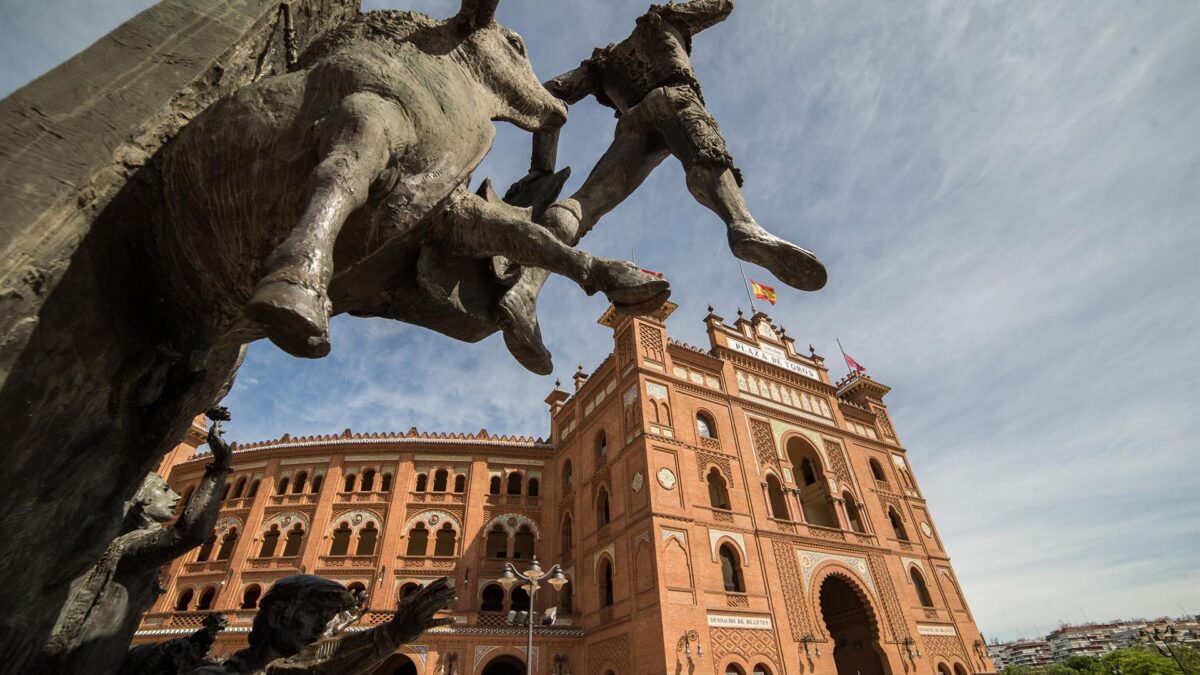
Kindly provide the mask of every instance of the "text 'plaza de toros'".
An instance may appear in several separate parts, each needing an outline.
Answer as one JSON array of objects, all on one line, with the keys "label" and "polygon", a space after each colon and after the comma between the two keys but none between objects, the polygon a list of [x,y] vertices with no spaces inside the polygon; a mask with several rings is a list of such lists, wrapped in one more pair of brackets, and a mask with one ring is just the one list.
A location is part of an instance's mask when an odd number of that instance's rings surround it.
[{"label": "text 'plaza de toros'", "polygon": [[[590,376],[576,374],[573,394],[556,388],[549,396],[552,435],[548,441],[477,434],[359,434],[278,440],[238,446],[215,535],[205,546],[170,565],[164,594],[142,621],[138,644],[193,632],[207,610],[227,612],[231,623],[213,651],[225,655],[244,645],[258,600],[274,580],[301,572],[326,576],[370,594],[363,626],[388,621],[399,597],[443,575],[458,589],[454,626],[432,630],[375,672],[381,675],[501,675],[524,672],[527,657],[543,675],[715,674],[964,675],[993,671],[991,663],[882,399],[890,388],[860,373],[833,384],[820,355],[796,352],[794,343],[761,314],[729,324],[711,313],[705,318],[711,349],[703,350],[671,340],[665,333],[670,303],[654,316],[632,319],[608,311],[600,322],[613,330],[615,349]],[[509,560],[525,570],[535,554],[545,566],[560,562],[569,581],[559,592],[547,586],[537,593],[535,611],[558,607],[557,624],[537,629],[532,654],[526,654],[526,629],[507,624],[507,611],[529,607],[525,590],[496,583]],[[192,457],[205,435],[198,426],[161,469],[176,490],[185,496],[202,475],[208,456]]]}]

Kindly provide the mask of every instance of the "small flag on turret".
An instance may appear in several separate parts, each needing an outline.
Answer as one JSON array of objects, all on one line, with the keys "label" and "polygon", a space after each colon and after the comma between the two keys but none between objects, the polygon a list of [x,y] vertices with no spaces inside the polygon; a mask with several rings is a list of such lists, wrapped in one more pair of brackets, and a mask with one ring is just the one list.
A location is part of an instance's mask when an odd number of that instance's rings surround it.
[{"label": "small flag on turret", "polygon": [[853,372],[866,372],[866,368],[860,364],[843,351],[842,352],[848,368]]},{"label": "small flag on turret", "polygon": [[776,304],[777,295],[775,289],[755,281],[751,280],[751,286],[755,297],[761,299],[765,299],[772,305]]}]

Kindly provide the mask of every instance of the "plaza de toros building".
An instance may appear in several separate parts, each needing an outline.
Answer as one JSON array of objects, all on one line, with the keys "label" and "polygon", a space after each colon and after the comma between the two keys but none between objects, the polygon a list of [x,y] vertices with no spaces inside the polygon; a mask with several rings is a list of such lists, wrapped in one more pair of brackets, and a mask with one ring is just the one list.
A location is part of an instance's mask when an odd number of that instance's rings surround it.
[{"label": "plaza de toros building", "polygon": [[[399,597],[440,576],[449,576],[459,592],[454,625],[429,632],[375,672],[381,675],[504,675],[523,673],[527,656],[543,675],[760,675],[835,673],[839,675],[967,675],[994,670],[885,403],[888,387],[861,373],[833,383],[821,357],[796,345],[762,313],[729,323],[712,313],[704,318],[711,346],[704,350],[669,339],[664,322],[675,306],[668,304],[654,316],[631,320],[610,310],[600,321],[613,331],[614,349],[590,375],[576,374],[572,393],[556,388],[548,397],[552,437],[547,441],[476,434],[388,433],[280,439],[237,446],[228,491],[212,541],[172,564],[163,579],[166,592],[142,621],[138,643],[191,633],[207,609],[227,612],[231,621],[215,650],[224,655],[244,645],[258,600],[275,579],[301,572],[326,576],[370,594],[363,626],[387,621]],[[545,567],[560,562],[570,582],[559,593],[547,587],[537,594],[535,611],[558,607],[557,625],[537,629],[533,654],[526,654],[526,629],[507,625],[507,611],[528,605],[526,592],[497,584],[507,560],[524,570],[535,553]],[[204,433],[199,426],[163,466],[171,484],[184,495],[199,480],[208,456],[192,456]]]}]

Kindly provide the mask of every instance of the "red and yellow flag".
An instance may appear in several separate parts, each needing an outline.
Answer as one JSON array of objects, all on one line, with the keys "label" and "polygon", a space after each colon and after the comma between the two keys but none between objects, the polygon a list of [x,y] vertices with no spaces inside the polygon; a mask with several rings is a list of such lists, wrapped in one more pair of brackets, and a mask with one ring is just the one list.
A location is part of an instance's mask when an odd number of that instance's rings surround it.
[{"label": "red and yellow flag", "polygon": [[776,304],[777,295],[775,289],[755,281],[751,280],[751,286],[755,297],[761,299],[765,299],[772,305]]}]

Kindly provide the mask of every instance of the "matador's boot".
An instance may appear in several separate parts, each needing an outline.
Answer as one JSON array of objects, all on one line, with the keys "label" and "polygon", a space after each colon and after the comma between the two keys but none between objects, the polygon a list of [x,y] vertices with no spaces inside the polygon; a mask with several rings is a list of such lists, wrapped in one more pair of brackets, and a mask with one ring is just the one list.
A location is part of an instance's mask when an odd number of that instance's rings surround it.
[{"label": "matador's boot", "polygon": [[751,220],[732,223],[729,227],[728,235],[730,248],[736,257],[764,267],[780,280],[798,290],[815,291],[824,287],[827,281],[827,273],[825,267],[813,253],[768,232],[756,222]]}]

